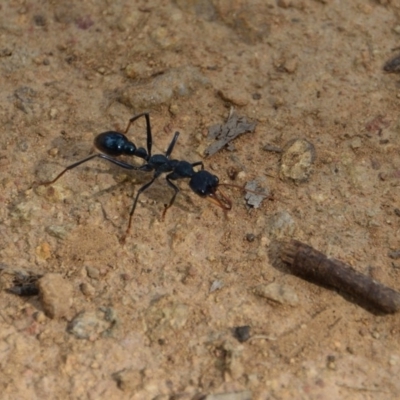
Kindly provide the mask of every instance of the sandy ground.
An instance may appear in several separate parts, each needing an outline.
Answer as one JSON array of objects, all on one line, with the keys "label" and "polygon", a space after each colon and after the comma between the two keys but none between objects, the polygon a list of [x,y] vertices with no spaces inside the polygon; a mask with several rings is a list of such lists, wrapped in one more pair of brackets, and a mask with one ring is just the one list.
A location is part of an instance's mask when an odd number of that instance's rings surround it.
[{"label": "sandy ground", "polygon": [[[0,298],[0,398],[5,399],[276,399],[400,399],[399,315],[378,315],[340,293],[306,282],[275,267],[268,252],[273,240],[296,238],[396,289],[400,289],[400,261],[392,257],[400,249],[399,204],[400,160],[399,77],[382,71],[383,64],[397,53],[399,34],[400,1],[267,0],[19,1],[7,0],[0,4],[0,169],[1,173]],[[152,174],[126,171],[102,160],[92,161],[69,172],[52,186],[32,188],[32,183],[53,179],[64,167],[89,155],[97,133],[124,129],[130,116],[150,110],[155,152],[164,152],[176,130],[181,133],[173,156],[193,162],[203,160],[206,168],[223,182],[241,185],[256,178],[275,195],[256,209],[248,207],[240,190],[224,189],[234,204],[227,216],[218,207],[192,193],[185,180],[178,183],[182,191],[162,222],[163,205],[172,195],[163,178],[142,196],[133,219],[133,228],[124,246],[118,241],[125,231],[134,193]],[[295,183],[281,175],[281,154],[267,149],[280,148],[294,138],[306,139],[315,146],[316,158],[309,180]],[[231,108],[257,124],[256,132],[236,138],[233,148],[204,159],[208,127],[226,121]],[[14,296],[6,291],[17,274],[45,275],[41,284],[47,298]],[[138,120],[128,134],[137,146],[146,146],[145,120]],[[274,301],[259,295],[272,282],[285,295]],[[250,340],[240,343],[231,331],[238,326],[250,326]]]}]

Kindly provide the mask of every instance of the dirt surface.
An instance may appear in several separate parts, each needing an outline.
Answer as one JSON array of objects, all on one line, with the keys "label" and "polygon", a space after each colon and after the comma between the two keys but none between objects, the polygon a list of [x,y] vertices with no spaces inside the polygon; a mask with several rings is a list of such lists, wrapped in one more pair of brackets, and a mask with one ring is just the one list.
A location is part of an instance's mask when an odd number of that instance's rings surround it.
[{"label": "dirt surface", "polygon": [[[380,315],[339,292],[303,281],[275,265],[270,249],[275,240],[295,238],[400,291],[400,214],[399,207],[400,160],[399,77],[382,71],[385,62],[395,56],[399,41],[399,1],[264,0],[34,1],[8,1],[0,4],[0,121],[1,220],[0,251],[2,270],[0,277],[0,391],[2,399],[234,399],[400,399],[400,364],[399,315]],[[121,245],[134,195],[152,174],[126,171],[103,160],[93,160],[67,173],[51,187],[32,187],[33,183],[53,179],[64,167],[91,154],[94,136],[108,130],[124,130],[130,116],[150,110],[155,152],[164,152],[176,131],[181,133],[172,155],[193,162],[203,160],[207,170],[219,176],[221,182],[243,185],[254,179],[275,196],[254,209],[248,206],[240,190],[223,188],[234,204],[229,214],[191,192],[186,180],[177,182],[182,191],[162,222],[162,211],[173,192],[161,178],[140,199],[126,243]],[[230,148],[204,159],[209,127],[226,122],[231,109],[257,123],[256,132],[240,135]],[[315,160],[303,181],[284,177],[280,151],[294,139],[306,140],[315,147]],[[40,275],[40,296],[21,297],[7,292],[16,275]],[[137,146],[146,146],[145,120],[139,119],[127,134]],[[235,327],[250,326],[250,339],[241,343],[233,333]],[[125,160],[141,166],[142,160]]]}]

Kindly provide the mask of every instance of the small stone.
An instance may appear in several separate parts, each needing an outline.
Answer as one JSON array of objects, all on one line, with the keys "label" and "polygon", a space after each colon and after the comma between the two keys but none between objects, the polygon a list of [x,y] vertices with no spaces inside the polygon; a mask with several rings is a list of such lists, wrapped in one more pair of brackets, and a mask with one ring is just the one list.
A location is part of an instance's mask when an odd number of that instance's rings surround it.
[{"label": "small stone", "polygon": [[51,258],[51,248],[48,242],[43,242],[38,246],[36,247],[35,252],[36,256],[40,259],[43,260],[47,260]]},{"label": "small stone", "polygon": [[110,320],[109,316],[107,311],[101,310],[96,311],[84,311],[76,315],[73,319],[68,326],[68,331],[72,334],[79,339],[87,339],[94,340],[98,338],[98,336],[103,335],[115,325],[115,320]]},{"label": "small stone", "polygon": [[178,37],[169,30],[168,27],[162,26],[158,26],[158,27],[151,31],[150,34],[151,39],[156,43],[163,49],[168,49],[170,50],[178,48],[180,43]]},{"label": "small stone", "polygon": [[56,147],[53,148],[48,151],[48,154],[53,157],[57,156],[59,153],[59,149]]},{"label": "small stone", "polygon": [[262,149],[265,151],[270,152],[281,153],[283,152],[282,148],[279,147],[275,145],[271,144],[265,144]]},{"label": "small stone", "polygon": [[286,71],[287,72],[291,74],[295,72],[298,66],[298,61],[297,57],[292,57],[285,61],[284,67]]},{"label": "small stone", "polygon": [[219,290],[224,286],[223,282],[219,280],[215,280],[211,285],[210,289],[210,293],[214,293],[212,292]]},{"label": "small stone", "polygon": [[327,367],[332,370],[336,370],[336,357],[333,355],[328,355],[327,358]]},{"label": "small stone", "polygon": [[33,316],[34,316],[35,321],[39,323],[44,323],[46,320],[46,316],[44,312],[40,311],[36,312],[35,312]]},{"label": "small stone", "polygon": [[136,109],[146,109],[156,107],[171,102],[173,98],[183,96],[189,96],[195,93],[200,86],[209,86],[210,82],[206,76],[199,69],[189,66],[167,70],[164,74],[155,76],[145,82],[133,86],[128,85],[119,92],[117,100],[128,107],[132,107]]},{"label": "small stone", "polygon": [[246,325],[244,326],[239,326],[234,328],[233,333],[234,337],[240,342],[242,343],[247,341],[250,337],[250,326]]},{"label": "small stone", "polygon": [[236,177],[238,181],[242,181],[245,180],[246,176],[246,172],[244,171],[240,171],[237,175],[237,177]]},{"label": "small stone", "polygon": [[362,146],[362,142],[360,138],[359,137],[355,137],[355,138],[351,140],[350,145],[350,147],[354,150],[355,150],[361,147]]},{"label": "small stone", "polygon": [[379,332],[375,331],[374,330],[371,334],[374,339],[379,339],[380,337],[380,336]]},{"label": "small stone", "polygon": [[272,283],[268,285],[260,285],[254,288],[254,293],[259,296],[263,297],[276,302],[280,304],[287,304],[291,306],[296,306],[298,303],[298,297],[292,288],[287,285],[276,283]]},{"label": "small stone", "polygon": [[56,119],[58,115],[58,113],[59,113],[57,109],[53,108],[51,108],[49,112],[49,115],[51,119]]},{"label": "small stone", "polygon": [[390,356],[389,361],[389,365],[393,366],[397,365],[399,360],[399,356],[393,354],[391,355]]},{"label": "small stone", "polygon": [[176,104],[171,104],[169,108],[170,113],[175,116],[179,113],[179,106]]},{"label": "small stone", "polygon": [[291,5],[291,1],[285,0],[277,0],[277,5],[278,7],[286,9],[290,7]]},{"label": "small stone", "polygon": [[8,57],[12,55],[12,50],[8,48],[4,48],[0,49],[0,58],[4,57]]},{"label": "small stone", "polygon": [[400,250],[396,250],[394,251],[389,251],[388,253],[388,257],[392,258],[393,259],[399,259],[400,257]]},{"label": "small stone", "polygon": [[83,283],[80,285],[80,289],[83,294],[87,297],[94,297],[95,293],[95,288],[91,285],[88,283]]},{"label": "small stone", "polygon": [[249,242],[253,242],[255,239],[255,235],[253,233],[250,233],[246,234],[246,240]]},{"label": "small stone", "polygon": [[125,69],[125,73],[128,78],[133,79],[137,78],[139,75],[138,71],[135,65],[133,64],[128,64]]},{"label": "small stone", "polygon": [[226,89],[228,88],[221,90],[218,91],[218,94],[223,100],[233,104],[237,106],[245,106],[248,104],[249,100],[246,92],[244,92],[241,90],[232,88]]},{"label": "small stone", "polygon": [[144,374],[142,370],[129,369],[125,369],[112,375],[113,379],[116,381],[119,388],[120,389],[125,392],[135,393],[143,389]]},{"label": "small stone", "polygon": [[51,225],[46,228],[46,232],[50,235],[56,238],[61,239],[65,239],[72,227],[71,225],[67,226],[63,225],[59,226],[60,225]]},{"label": "small stone", "polygon": [[309,179],[312,172],[313,166],[315,159],[315,148],[313,144],[303,139],[295,139],[287,143],[283,151],[281,162],[280,171],[281,176],[286,179],[290,179],[296,182],[303,182]]},{"label": "small stone", "polygon": [[98,268],[90,266],[86,266],[87,276],[93,279],[99,279],[100,275],[100,272]]},{"label": "small stone", "polygon": [[51,318],[59,318],[67,316],[73,303],[73,290],[72,285],[61,276],[60,274],[50,273],[39,279],[38,284],[41,302],[44,311],[47,316]]}]

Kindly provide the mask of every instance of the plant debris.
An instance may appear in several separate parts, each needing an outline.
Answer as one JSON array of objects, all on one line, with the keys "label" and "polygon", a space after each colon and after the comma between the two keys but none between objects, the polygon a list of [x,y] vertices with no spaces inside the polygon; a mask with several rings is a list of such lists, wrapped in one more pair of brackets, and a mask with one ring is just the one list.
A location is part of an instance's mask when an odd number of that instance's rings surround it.
[{"label": "plant debris", "polygon": [[[37,274],[18,271],[14,271],[13,286],[6,289],[7,292],[16,295],[24,297],[35,296],[39,294],[39,288],[37,282],[43,276]],[[10,270],[8,273],[12,273]]]},{"label": "plant debris", "polygon": [[324,254],[305,244],[295,240],[282,244],[280,254],[281,259],[288,264],[292,273],[302,278],[315,283],[333,287],[356,297],[376,309],[386,313],[392,313],[400,311],[400,293],[388,287],[357,271],[349,265],[335,259],[330,259]]},{"label": "plant debris", "polygon": [[254,208],[259,208],[263,200],[269,197],[270,195],[269,190],[266,188],[258,189],[259,183],[257,179],[256,180],[250,181],[246,184],[244,189],[246,190],[245,198],[247,205],[248,205]]},{"label": "plant debris", "polygon": [[384,64],[383,69],[385,72],[392,73],[400,73],[400,53],[393,58],[388,61]]},{"label": "plant debris", "polygon": [[[227,121],[223,124],[217,124],[210,127],[208,133],[208,139],[215,139],[216,141],[211,144],[205,151],[205,156],[212,156],[224,147],[241,134],[249,132],[254,132],[257,124],[256,122],[248,122],[245,117],[239,117],[233,108],[231,108]],[[234,148],[232,144],[230,144],[230,150],[233,150]]]}]

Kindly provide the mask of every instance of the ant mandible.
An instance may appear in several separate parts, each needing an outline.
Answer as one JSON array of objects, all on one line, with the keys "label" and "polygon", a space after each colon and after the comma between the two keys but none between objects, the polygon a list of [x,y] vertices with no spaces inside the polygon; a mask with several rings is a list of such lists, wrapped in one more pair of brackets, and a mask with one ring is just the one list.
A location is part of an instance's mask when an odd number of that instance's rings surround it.
[{"label": "ant mandible", "polygon": [[[122,239],[124,241],[131,229],[133,215],[140,195],[151,186],[158,177],[164,173],[167,173],[166,178],[167,184],[175,191],[169,203],[165,205],[162,217],[163,219],[167,211],[173,204],[178,193],[179,189],[172,181],[180,179],[189,178],[189,186],[193,192],[202,197],[208,197],[217,205],[225,211],[231,210],[232,206],[231,200],[220,191],[218,196],[216,192],[219,185],[219,181],[218,177],[205,170],[202,160],[191,164],[186,160],[169,159],[180,133],[176,132],[165,153],[166,154],[151,154],[152,142],[152,136],[149,113],[145,112],[137,115],[131,118],[124,133],[113,131],[107,131],[96,136],[93,143],[100,153],[93,154],[86,158],[68,166],[51,181],[39,183],[38,185],[50,185],[54,183],[68,171],[80,165],[97,157],[104,159],[123,168],[131,170],[138,170],[148,172],[154,171],[153,178],[138,190],[129,214],[129,220],[127,229]],[[137,148],[126,136],[127,133],[132,123],[142,116],[146,118],[147,144],[147,151],[143,148]],[[147,162],[141,166],[136,166],[114,158],[121,155],[135,156],[143,159]],[[193,168],[199,165],[201,169],[197,171]]]}]

